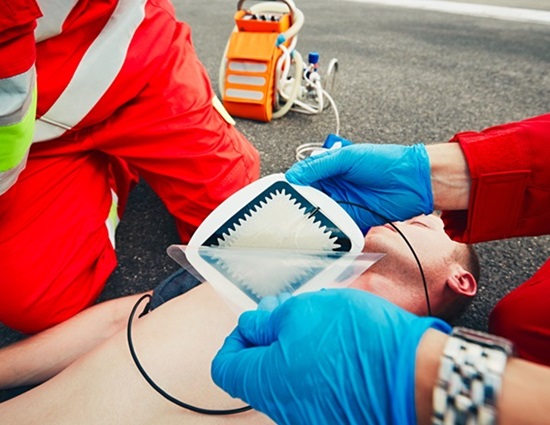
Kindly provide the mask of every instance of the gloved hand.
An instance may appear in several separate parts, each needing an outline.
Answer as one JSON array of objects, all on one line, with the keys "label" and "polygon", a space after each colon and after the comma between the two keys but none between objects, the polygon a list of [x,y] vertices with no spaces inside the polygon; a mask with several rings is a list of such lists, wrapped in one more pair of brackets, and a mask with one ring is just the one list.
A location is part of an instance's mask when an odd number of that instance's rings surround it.
[{"label": "gloved hand", "polygon": [[261,299],[258,305],[257,310],[264,310],[270,312],[285,302],[293,296],[288,292],[284,292],[274,296],[266,296]]},{"label": "gloved hand", "polygon": [[424,332],[431,326],[449,333],[450,327],[439,319],[416,316],[375,295],[355,289],[331,289],[299,295],[291,298],[272,312],[259,310],[246,312],[240,316],[238,326],[228,337],[212,363],[212,376],[215,383],[234,397],[238,397],[256,409],[266,414],[278,424],[416,424],[415,405],[415,359],[417,346]]},{"label": "gloved hand", "polygon": [[383,224],[389,221],[403,221],[419,215],[433,213],[433,201],[429,157],[423,144],[417,144],[412,146],[364,144],[355,144],[336,149],[332,149],[308,158],[293,165],[286,173],[286,178],[290,183],[313,186],[330,196],[333,200],[354,203],[367,207],[379,215],[345,203],[340,204],[351,216],[362,231],[366,233],[370,227]]}]

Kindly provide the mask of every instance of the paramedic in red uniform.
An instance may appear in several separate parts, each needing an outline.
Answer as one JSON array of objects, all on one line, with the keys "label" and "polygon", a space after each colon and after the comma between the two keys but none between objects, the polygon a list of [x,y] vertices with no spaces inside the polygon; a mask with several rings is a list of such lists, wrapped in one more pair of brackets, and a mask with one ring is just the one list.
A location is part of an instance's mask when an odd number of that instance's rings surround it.
[{"label": "paramedic in red uniform", "polygon": [[181,240],[185,242],[203,219],[222,201],[237,190],[259,177],[259,156],[257,151],[235,128],[214,94],[208,77],[193,48],[189,26],[177,20],[170,0],[69,0],[62,2],[43,0],[0,0],[0,262],[1,278],[0,321],[21,332],[34,333],[65,320],[93,303],[116,266],[114,232],[130,191],[140,176],[148,183],[174,217]]},{"label": "paramedic in red uniform", "polygon": [[[291,183],[312,185],[324,191],[337,201],[346,201],[367,206],[394,221],[408,219],[419,214],[442,210],[447,233],[458,242],[473,243],[507,238],[550,234],[550,113],[525,120],[492,127],[479,132],[464,132],[456,134],[449,143],[425,146],[421,144],[411,146],[389,145],[357,144],[326,152],[296,164],[285,174]],[[535,362],[550,366],[550,259],[530,279],[511,292],[496,305],[490,316],[489,331],[514,341],[520,357]],[[362,209],[342,203],[363,230],[383,222],[381,218]]]}]

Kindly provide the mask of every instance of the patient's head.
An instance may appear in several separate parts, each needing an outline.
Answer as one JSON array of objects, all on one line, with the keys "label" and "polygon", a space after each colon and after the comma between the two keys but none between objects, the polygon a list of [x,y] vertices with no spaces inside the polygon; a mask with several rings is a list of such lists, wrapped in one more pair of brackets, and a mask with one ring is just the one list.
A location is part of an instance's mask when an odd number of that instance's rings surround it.
[{"label": "patient's head", "polygon": [[[476,293],[479,276],[479,263],[477,255],[472,246],[452,241],[445,233],[443,223],[439,217],[434,214],[417,217],[407,221],[394,223],[407,239],[416,253],[423,269],[428,288],[432,314],[449,320],[459,315],[467,306]],[[410,249],[400,234],[390,224],[371,228],[365,238],[365,246],[364,251],[385,253],[386,255],[365,272],[352,286],[363,289],[381,296],[414,313],[421,315],[428,315],[425,292],[419,268]]]}]

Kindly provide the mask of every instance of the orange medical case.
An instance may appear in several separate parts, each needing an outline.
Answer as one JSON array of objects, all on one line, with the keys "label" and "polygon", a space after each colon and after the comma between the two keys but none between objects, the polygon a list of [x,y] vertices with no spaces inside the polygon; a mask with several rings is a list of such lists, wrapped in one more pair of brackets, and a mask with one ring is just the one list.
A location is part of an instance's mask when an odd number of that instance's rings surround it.
[{"label": "orange medical case", "polygon": [[[223,81],[222,100],[225,107],[232,116],[268,122],[272,119],[273,109],[275,102],[276,66],[282,52],[278,46],[280,34],[285,31],[292,25],[290,13],[255,13],[244,10],[238,10],[235,15],[236,29],[231,35],[226,54],[225,76]],[[282,43],[288,45],[288,39]]]}]

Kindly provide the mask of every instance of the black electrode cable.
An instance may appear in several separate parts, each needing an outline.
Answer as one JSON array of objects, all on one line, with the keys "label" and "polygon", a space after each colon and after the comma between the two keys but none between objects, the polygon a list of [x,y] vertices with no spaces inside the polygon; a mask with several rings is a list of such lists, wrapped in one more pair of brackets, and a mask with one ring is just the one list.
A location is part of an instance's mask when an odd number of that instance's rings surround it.
[{"label": "black electrode cable", "polygon": [[[223,410],[200,408],[181,401],[169,394],[157,385],[144,369],[136,354],[132,340],[132,323],[138,307],[146,299],[151,299],[151,294],[145,294],[134,305],[130,314],[127,327],[127,340],[131,356],[139,371],[145,380],[161,395],[168,400],[181,407],[197,413],[209,415],[227,415],[236,414],[248,411],[252,409],[252,407],[247,405],[239,408]],[[147,313],[147,305],[139,317],[140,317]]]},{"label": "black electrode cable", "polygon": [[[130,314],[127,327],[127,339],[130,352],[136,366],[143,377],[149,384],[154,389],[162,396],[173,403],[183,408],[197,413],[209,415],[228,415],[240,413],[248,411],[253,408],[249,405],[234,409],[223,410],[200,408],[181,401],[169,394],[157,385],[144,369],[139,360],[135,351],[132,339],[132,323],[137,310],[143,300],[152,298],[150,294],[145,294],[135,303]],[[419,259],[411,244],[402,232],[395,226],[391,220],[379,213],[374,211],[363,205],[346,201],[336,201],[337,203],[359,208],[376,215],[382,219],[394,229],[403,239],[411,251],[419,268],[423,284],[426,300],[428,314],[432,316],[431,308],[427,284],[423,269]],[[149,303],[139,317],[141,317],[147,313]],[[315,211],[319,210],[318,206]]]}]

